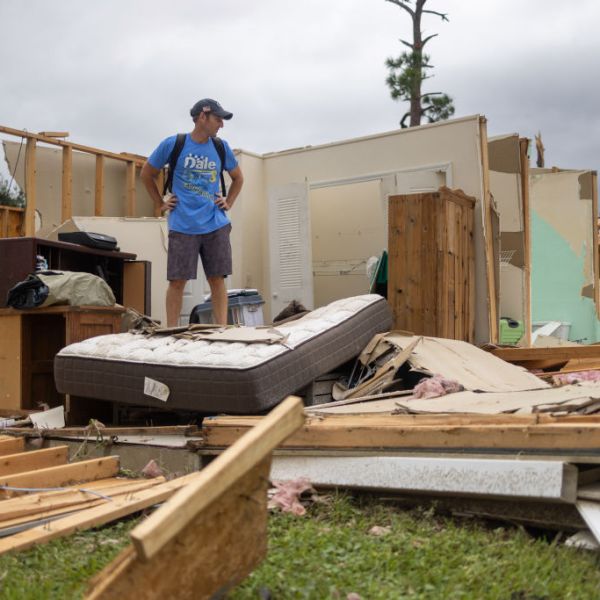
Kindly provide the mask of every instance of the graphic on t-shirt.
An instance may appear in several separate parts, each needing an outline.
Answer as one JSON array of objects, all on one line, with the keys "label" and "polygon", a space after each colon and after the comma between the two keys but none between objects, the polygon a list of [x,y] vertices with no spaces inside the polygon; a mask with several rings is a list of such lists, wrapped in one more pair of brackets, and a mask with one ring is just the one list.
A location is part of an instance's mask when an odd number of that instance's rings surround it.
[{"label": "graphic on t-shirt", "polygon": [[184,158],[184,168],[182,177],[184,181],[183,185],[185,189],[207,198],[212,201],[214,198],[214,193],[211,189],[217,180],[217,167],[216,162],[203,155],[198,156],[190,153]]}]

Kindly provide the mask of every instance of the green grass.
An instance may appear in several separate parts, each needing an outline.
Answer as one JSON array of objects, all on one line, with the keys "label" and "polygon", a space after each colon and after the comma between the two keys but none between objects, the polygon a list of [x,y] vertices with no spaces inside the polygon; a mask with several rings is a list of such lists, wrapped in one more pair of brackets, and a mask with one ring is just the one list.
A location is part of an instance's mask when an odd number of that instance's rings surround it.
[{"label": "green grass", "polygon": [[129,519],[101,529],[79,533],[38,546],[26,551],[0,556],[0,599],[5,600],[38,600],[57,599],[66,600],[83,597],[89,579],[111,561],[129,541],[128,532],[137,523],[138,519]]},{"label": "green grass", "polygon": [[[351,591],[368,600],[397,598],[426,599],[502,599],[523,600],[600,598],[600,560],[596,554],[579,551],[532,537],[521,529],[498,527],[491,529],[481,522],[461,521],[439,517],[428,511],[405,511],[369,498],[340,496],[329,506],[312,506],[308,517],[301,518],[280,514],[271,516],[269,530],[269,552],[267,560],[230,596],[237,600],[257,598],[261,588],[269,590],[275,599],[307,599],[346,598]],[[390,533],[377,537],[368,533],[373,526],[388,527]]]},{"label": "green grass", "polygon": [[[483,599],[514,600],[595,599],[600,597],[600,556],[531,537],[524,529],[492,526],[476,520],[460,521],[435,515],[432,511],[406,510],[372,497],[340,495],[325,504],[313,504],[303,518],[275,512],[269,518],[269,557],[244,583],[231,593],[233,600],[258,599],[269,589],[272,599],[345,599],[350,592],[358,593],[362,599]],[[26,551],[0,557],[0,599],[69,599],[82,597],[88,580],[113,558],[128,541],[128,531],[139,521],[132,519],[98,530],[81,533]],[[376,536],[369,533],[373,526],[389,528],[383,536]]]}]

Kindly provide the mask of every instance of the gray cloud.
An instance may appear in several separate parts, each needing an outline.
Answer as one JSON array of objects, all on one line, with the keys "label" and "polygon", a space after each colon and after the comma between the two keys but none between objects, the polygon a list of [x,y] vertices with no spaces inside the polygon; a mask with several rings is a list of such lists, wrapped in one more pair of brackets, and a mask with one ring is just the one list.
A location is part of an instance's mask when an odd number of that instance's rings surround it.
[{"label": "gray cloud", "polygon": [[[156,0],[120,2],[116,0],[88,3],[72,0],[50,3],[43,0],[3,0],[0,4],[2,93],[0,97],[0,124],[33,130],[68,129],[72,140],[111,150],[148,154],[164,136],[191,128],[188,109],[200,96],[216,96],[235,116],[222,133],[234,146],[260,152],[321,143],[395,129],[406,107],[391,100],[385,84],[385,59],[403,51],[398,39],[410,35],[410,22],[401,10],[383,0],[306,0],[300,3],[289,0],[223,0],[217,7],[191,0],[176,0],[166,4]],[[430,14],[422,25],[427,32],[440,34],[429,45],[435,77],[426,83],[427,89],[445,91],[454,97],[458,115],[485,113],[491,135],[516,131],[531,138],[539,129],[544,136],[548,161],[559,166],[595,168],[599,157],[596,72],[599,53],[595,30],[600,8],[594,0],[578,0],[576,5],[555,0],[491,0],[473,3],[429,0],[430,8],[450,13],[449,24]]]}]

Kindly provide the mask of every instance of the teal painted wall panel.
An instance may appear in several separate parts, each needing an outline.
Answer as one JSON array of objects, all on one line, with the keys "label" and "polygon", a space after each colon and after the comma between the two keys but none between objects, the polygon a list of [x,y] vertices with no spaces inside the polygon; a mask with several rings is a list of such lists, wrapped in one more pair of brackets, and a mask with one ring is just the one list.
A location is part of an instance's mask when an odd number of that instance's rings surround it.
[{"label": "teal painted wall panel", "polygon": [[560,234],[534,210],[531,210],[531,283],[532,321],[558,321],[571,323],[570,340],[580,340],[584,343],[594,343],[600,340],[600,323],[597,318],[593,299],[581,296],[581,290],[586,284],[584,270],[587,250],[583,241],[580,255],[574,252],[572,248]]}]

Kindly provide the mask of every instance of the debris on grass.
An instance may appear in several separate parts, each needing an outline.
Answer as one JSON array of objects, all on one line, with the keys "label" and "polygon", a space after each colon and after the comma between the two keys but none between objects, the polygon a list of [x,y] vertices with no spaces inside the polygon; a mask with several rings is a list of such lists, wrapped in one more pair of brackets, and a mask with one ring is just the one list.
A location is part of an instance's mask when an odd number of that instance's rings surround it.
[{"label": "debris on grass", "polygon": [[288,512],[298,516],[302,516],[306,513],[306,509],[300,498],[304,495],[304,502],[312,502],[316,492],[307,478],[300,478],[296,480],[282,481],[272,481],[274,488],[270,489],[268,495],[269,499],[268,504],[268,509],[279,509],[283,512]]}]

